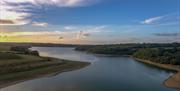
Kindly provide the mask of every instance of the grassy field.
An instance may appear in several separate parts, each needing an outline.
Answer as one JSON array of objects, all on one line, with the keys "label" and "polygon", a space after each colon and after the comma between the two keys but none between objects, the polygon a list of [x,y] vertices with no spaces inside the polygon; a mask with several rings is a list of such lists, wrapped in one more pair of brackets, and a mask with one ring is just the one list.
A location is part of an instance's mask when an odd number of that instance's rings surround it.
[{"label": "grassy field", "polygon": [[20,59],[21,57],[15,54],[10,53],[6,53],[0,52],[0,60],[4,60],[13,59]]},{"label": "grassy field", "polygon": [[6,51],[10,49],[10,46],[4,45],[0,45],[0,53],[2,51]]},{"label": "grassy field", "polygon": [[61,72],[73,70],[81,68],[86,66],[90,64],[89,63],[83,62],[71,61],[59,59],[52,58],[48,58],[36,56],[24,55],[8,53],[0,53],[0,88],[6,86],[15,82],[19,82],[23,80],[23,81],[25,80],[32,79],[37,77],[41,77],[49,74],[57,72],[61,73]]}]

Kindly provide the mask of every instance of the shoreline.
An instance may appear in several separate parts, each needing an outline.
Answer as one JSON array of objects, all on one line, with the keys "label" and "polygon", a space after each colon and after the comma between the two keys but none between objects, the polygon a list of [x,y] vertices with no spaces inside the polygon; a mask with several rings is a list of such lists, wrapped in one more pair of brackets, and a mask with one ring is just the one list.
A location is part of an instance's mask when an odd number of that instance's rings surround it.
[{"label": "shoreline", "polygon": [[[60,65],[54,68],[57,68],[55,69],[50,70],[48,69],[47,68],[46,72],[44,72],[38,71],[41,73],[35,72],[36,73],[29,76],[25,76],[24,79],[22,76],[22,78],[20,77],[16,79],[4,81],[0,82],[0,89],[16,84],[30,80],[38,79],[39,78],[55,76],[61,73],[71,71],[80,69],[89,65],[91,64],[89,62],[85,62],[73,61],[61,59],[48,57],[41,57],[44,58],[48,58],[54,61],[62,61],[66,63],[61,65]],[[147,60],[138,58],[128,55],[121,55],[124,57],[129,57],[135,59],[135,61],[141,62],[146,64],[149,65],[160,68],[167,70],[170,70],[176,72],[171,76],[170,76],[165,80],[163,81],[163,85],[165,85],[167,87],[176,89],[180,89],[180,65],[161,64],[159,63],[154,62]],[[120,55],[114,55],[98,54],[94,54],[97,56],[107,56],[111,57],[122,56]],[[17,74],[22,73],[28,73],[32,71],[28,71],[26,72],[20,72]],[[69,67],[68,65],[67,67],[68,63],[70,63]],[[44,71],[46,70],[41,70]],[[16,74],[15,72],[14,74]],[[47,71],[48,70],[50,71]]]},{"label": "shoreline", "polygon": [[120,56],[123,57],[129,57],[135,59],[135,61],[138,61],[143,63],[149,65],[160,68],[166,70],[173,71],[175,72],[172,76],[168,77],[165,81],[164,79],[163,85],[164,85],[169,88],[180,89],[180,65],[163,64],[157,63],[151,61],[138,58],[134,57],[130,55],[120,55],[106,54],[101,54],[91,53],[94,54],[96,56],[101,56],[116,57]]},{"label": "shoreline", "polygon": [[175,71],[175,74],[174,74],[166,79],[163,83],[163,85],[165,85],[167,87],[171,88],[180,89],[180,67],[178,67],[175,65],[163,64],[157,63],[142,59],[137,58],[130,56],[132,58],[136,60],[137,61],[150,65],[160,68],[167,70]]},{"label": "shoreline", "polygon": [[[36,79],[40,78],[47,77],[55,76],[61,73],[66,72],[77,70],[85,67],[91,64],[92,63],[86,62],[75,61],[60,59],[47,57],[54,61],[63,61],[64,63],[65,64],[61,64],[56,66],[52,66],[45,68],[40,69],[36,69],[28,71],[15,73],[9,74],[7,74],[7,76],[16,74],[16,77],[12,78],[10,79],[12,80],[5,80],[0,82],[0,89],[16,84],[27,81]],[[48,58],[46,57],[41,57],[44,58]],[[23,74],[27,74],[28,75],[23,75]]]}]

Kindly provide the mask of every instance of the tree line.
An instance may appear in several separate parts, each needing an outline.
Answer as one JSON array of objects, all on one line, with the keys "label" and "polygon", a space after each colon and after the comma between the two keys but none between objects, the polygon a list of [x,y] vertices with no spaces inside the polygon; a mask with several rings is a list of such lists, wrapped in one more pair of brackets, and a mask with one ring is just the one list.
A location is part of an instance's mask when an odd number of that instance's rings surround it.
[{"label": "tree line", "polygon": [[148,60],[159,63],[166,64],[180,65],[180,43],[175,43],[159,44],[153,43],[155,44],[147,44],[143,43],[145,44],[124,44],[106,45],[85,45],[77,46],[75,50],[82,51],[86,51],[91,53],[100,54],[105,54],[122,55],[129,55],[133,56],[137,58]]}]

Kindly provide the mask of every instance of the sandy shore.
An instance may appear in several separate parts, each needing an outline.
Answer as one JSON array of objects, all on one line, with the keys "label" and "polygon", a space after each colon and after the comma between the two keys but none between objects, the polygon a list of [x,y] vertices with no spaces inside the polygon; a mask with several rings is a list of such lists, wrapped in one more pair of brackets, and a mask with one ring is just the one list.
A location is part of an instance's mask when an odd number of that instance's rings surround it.
[{"label": "sandy shore", "polygon": [[176,65],[162,64],[157,63],[146,60],[136,58],[132,57],[138,61],[148,64],[154,66],[168,70],[171,70],[177,72],[175,74],[171,76],[163,82],[164,85],[168,87],[173,88],[180,89],[180,65]]},{"label": "sandy shore", "polygon": [[179,72],[168,78],[164,83],[167,87],[175,88],[180,89],[180,70]]}]

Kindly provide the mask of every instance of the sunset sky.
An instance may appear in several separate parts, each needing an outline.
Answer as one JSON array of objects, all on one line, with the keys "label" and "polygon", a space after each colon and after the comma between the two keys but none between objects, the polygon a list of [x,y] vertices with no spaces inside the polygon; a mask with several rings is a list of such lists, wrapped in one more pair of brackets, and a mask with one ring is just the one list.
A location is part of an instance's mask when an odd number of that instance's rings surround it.
[{"label": "sunset sky", "polygon": [[101,44],[134,43],[159,43],[176,42],[180,42],[180,0],[0,0],[0,42],[30,42],[53,43],[78,44]]}]

